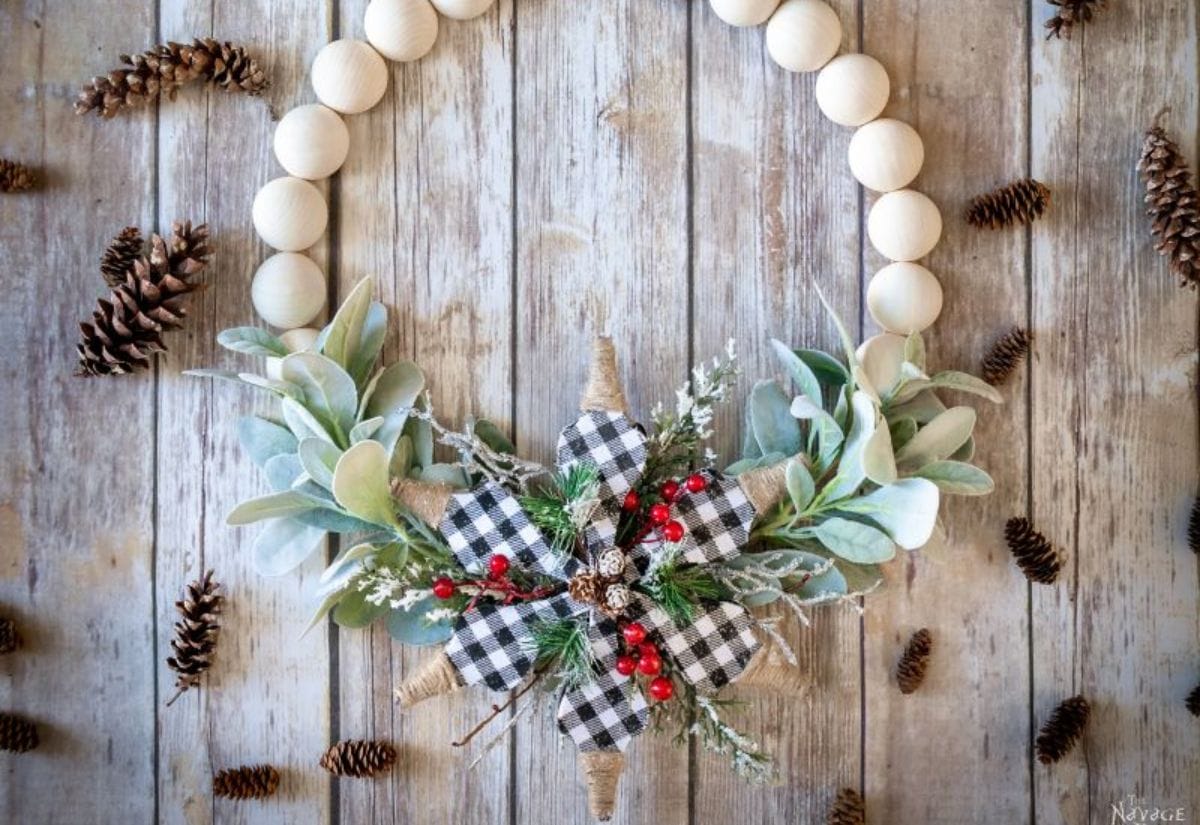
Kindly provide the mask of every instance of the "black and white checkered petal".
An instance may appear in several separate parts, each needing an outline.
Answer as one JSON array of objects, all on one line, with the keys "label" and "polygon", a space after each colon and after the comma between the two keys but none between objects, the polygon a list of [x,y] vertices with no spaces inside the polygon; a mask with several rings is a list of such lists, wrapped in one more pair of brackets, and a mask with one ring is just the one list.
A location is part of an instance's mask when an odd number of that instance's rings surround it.
[{"label": "black and white checkered petal", "polygon": [[557,714],[560,729],[574,740],[581,750],[624,750],[632,738],[644,730],[648,721],[648,704],[630,677],[620,675],[614,668],[617,652],[617,625],[611,620],[600,616],[589,625],[589,635],[593,652],[597,658],[597,673],[593,680],[565,693],[560,702]]},{"label": "black and white checkered petal", "polygon": [[537,527],[532,524],[516,498],[506,488],[492,481],[485,481],[471,490],[453,494],[439,528],[456,559],[465,569],[484,563],[494,554],[505,554],[522,569],[567,581],[581,566],[577,560],[556,555]]},{"label": "black and white checkered petal", "polygon": [[615,412],[593,411],[583,414],[576,422],[560,431],[557,449],[557,464],[561,470],[577,462],[586,462],[596,467],[599,473],[601,486],[600,496],[603,503],[618,502],[636,483],[640,477],[647,457],[645,437],[624,415]]},{"label": "black and white checkered petal", "polygon": [[584,530],[584,541],[587,551],[587,556],[590,565],[595,565],[598,556],[606,550],[616,546],[616,537],[618,526],[618,517],[602,507],[598,507]]},{"label": "black and white checkered petal", "polygon": [[685,490],[673,506],[673,516],[685,526],[685,536],[682,542],[683,556],[686,561],[697,564],[705,564],[734,556],[742,552],[748,542],[755,513],[754,507],[736,480],[707,470],[704,474],[707,484],[704,490],[694,493]]},{"label": "black and white checkered petal", "polygon": [[537,653],[531,639],[532,629],[540,622],[552,622],[585,613],[589,608],[574,601],[564,592],[546,599],[509,605],[484,603],[460,615],[444,651],[461,676],[464,684],[469,685],[481,682],[494,691],[508,690],[519,684],[533,665]]}]

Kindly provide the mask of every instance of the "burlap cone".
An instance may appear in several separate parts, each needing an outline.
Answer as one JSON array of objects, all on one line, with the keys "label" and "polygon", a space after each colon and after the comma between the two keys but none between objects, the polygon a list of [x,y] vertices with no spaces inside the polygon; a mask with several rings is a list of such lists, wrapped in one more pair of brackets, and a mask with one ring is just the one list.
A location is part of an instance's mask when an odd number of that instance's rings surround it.
[{"label": "burlap cone", "polygon": [[593,340],[591,363],[588,380],[580,402],[580,408],[582,412],[596,411],[627,412],[627,403],[620,385],[615,350],[611,338],[599,336]]},{"label": "burlap cone", "polygon": [[396,699],[403,709],[407,709],[428,698],[456,691],[462,687],[457,671],[443,652],[439,652],[437,656],[427,661],[395,690]]},{"label": "burlap cone", "polygon": [[625,764],[624,754],[619,751],[580,751],[579,756],[579,763],[583,771],[588,791],[589,810],[596,819],[602,821],[608,821],[614,812],[618,783]]},{"label": "burlap cone", "polygon": [[806,693],[812,684],[811,674],[800,666],[791,664],[771,635],[763,634],[762,646],[754,655],[734,684],[736,687],[753,691],[781,694],[791,697],[799,697]]},{"label": "burlap cone", "polygon": [[805,454],[799,454],[794,457],[766,467],[762,467],[742,473],[736,477],[738,483],[759,514],[765,513],[786,495],[786,469],[789,461],[798,460],[811,470],[811,462]]},{"label": "burlap cone", "polygon": [[409,479],[393,479],[391,491],[394,498],[407,507],[424,522],[435,529],[439,527],[453,490],[448,485]]}]

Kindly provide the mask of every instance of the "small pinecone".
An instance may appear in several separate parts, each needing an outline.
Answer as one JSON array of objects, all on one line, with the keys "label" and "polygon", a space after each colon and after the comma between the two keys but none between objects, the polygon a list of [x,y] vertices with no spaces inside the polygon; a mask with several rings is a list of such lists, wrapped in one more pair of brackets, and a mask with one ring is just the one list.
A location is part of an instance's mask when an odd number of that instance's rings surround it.
[{"label": "small pinecone", "polygon": [[100,267],[102,275],[109,286],[115,288],[125,283],[127,274],[142,255],[144,244],[143,236],[137,227],[130,226],[122,230],[109,244],[101,258]]},{"label": "small pinecone", "polygon": [[1029,353],[1032,336],[1025,330],[1015,326],[1012,330],[995,342],[982,362],[982,375],[985,381],[995,386],[1004,382],[1016,369]]},{"label": "small pinecone", "polygon": [[141,105],[162,95],[172,99],[180,86],[197,79],[201,79],[226,90],[258,95],[270,85],[265,73],[243,48],[204,37],[189,44],[172,42],[157,46],[139,55],[121,55],[120,60],[125,65],[93,80],[82,89],[75,104],[75,112],[82,115],[94,110],[100,117],[111,118],[124,108]]},{"label": "small pinecone", "polygon": [[10,714],[0,712],[0,749],[12,752],[27,752],[37,747],[39,743],[38,731],[35,724]]},{"label": "small pinecone", "polygon": [[1005,539],[1019,567],[1030,581],[1045,584],[1054,584],[1061,569],[1061,560],[1058,550],[1042,534],[1035,530],[1029,520],[1023,517],[1013,517],[1007,521],[1005,529]]},{"label": "small pinecone", "polygon": [[897,679],[901,692],[905,694],[911,694],[919,688],[925,677],[932,648],[933,640],[929,629],[923,628],[913,634],[905,649],[897,667]]},{"label": "small pinecone", "polygon": [[1194,716],[1200,716],[1200,684],[1193,689],[1186,699],[1185,702],[1187,708]]},{"label": "small pinecone", "polygon": [[280,779],[279,773],[273,766],[266,764],[252,765],[218,771],[213,780],[213,796],[239,800],[250,799],[262,799],[272,796],[277,790]]},{"label": "small pinecone", "polygon": [[604,589],[604,584],[598,574],[593,571],[585,571],[572,577],[568,584],[568,594],[573,600],[582,604],[600,604],[602,593]]},{"label": "small pinecone", "polygon": [[151,237],[149,255],[138,258],[106,299],[100,299],[91,321],[80,323],[81,340],[77,347],[79,362],[75,375],[90,376],[124,374],[149,368],[153,353],[165,351],[161,332],[180,327],[186,314],[183,307],[188,294],[202,287],[191,279],[206,266],[210,256],[207,226],[175,223],[170,244],[157,234]]},{"label": "small pinecone", "polygon": [[1161,127],[1155,126],[1147,132],[1138,166],[1143,178],[1146,191],[1145,200],[1153,234],[1157,238],[1156,251],[1169,259],[1171,272],[1179,277],[1182,285],[1194,288],[1200,283],[1200,200],[1189,167],[1178,146],[1169,138]]},{"label": "small pinecone", "polygon": [[32,170],[20,164],[0,158],[0,192],[18,192],[31,189],[36,183],[36,177]]},{"label": "small pinecone", "polygon": [[1048,4],[1059,8],[1058,12],[1046,22],[1045,26],[1048,30],[1047,39],[1056,37],[1069,39],[1073,28],[1076,23],[1083,24],[1090,22],[1094,14],[1106,5],[1106,0],[1047,0]]},{"label": "small pinecone", "polygon": [[361,740],[345,740],[332,745],[320,759],[319,766],[337,776],[369,777],[378,772],[390,769],[396,759],[397,754],[393,746],[384,742]]},{"label": "small pinecone", "polygon": [[865,802],[858,792],[850,788],[843,788],[838,791],[837,796],[827,818],[827,825],[865,825]]},{"label": "small pinecone", "polygon": [[11,653],[18,649],[21,645],[21,639],[12,620],[7,618],[0,618],[0,654],[6,654]]},{"label": "small pinecone", "polygon": [[1197,497],[1195,501],[1190,515],[1187,534],[1189,547],[1195,553],[1200,555],[1200,497]]},{"label": "small pinecone", "polygon": [[168,706],[186,690],[199,684],[201,676],[211,667],[216,646],[219,628],[216,620],[221,611],[223,596],[217,592],[222,585],[212,580],[213,570],[207,570],[201,579],[192,582],[187,585],[185,597],[174,605],[182,617],[174,626],[175,637],[170,644],[175,655],[167,659],[167,664],[177,675],[175,696],[167,702]]},{"label": "small pinecone", "polygon": [[969,224],[978,228],[996,229],[1009,226],[1016,222],[1026,224],[1041,217],[1050,204],[1051,196],[1049,188],[1035,179],[1022,179],[975,197],[969,205],[966,218]]},{"label": "small pinecone", "polygon": [[1090,714],[1090,704],[1081,696],[1076,696],[1066,700],[1056,708],[1041,729],[1036,741],[1036,750],[1039,761],[1046,765],[1057,762],[1071,750],[1081,736]]}]

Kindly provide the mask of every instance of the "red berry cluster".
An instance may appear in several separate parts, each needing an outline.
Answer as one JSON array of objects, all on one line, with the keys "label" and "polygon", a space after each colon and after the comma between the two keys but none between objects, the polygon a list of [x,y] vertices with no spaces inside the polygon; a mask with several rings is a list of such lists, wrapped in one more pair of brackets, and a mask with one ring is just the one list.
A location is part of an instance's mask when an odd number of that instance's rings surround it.
[{"label": "red berry cluster", "polygon": [[[499,586],[502,592],[509,592],[518,596],[524,596],[506,578],[510,565],[510,560],[508,556],[498,553],[491,556],[488,562],[488,569],[487,580],[483,584],[493,583]],[[444,600],[452,598],[457,592],[458,584],[448,576],[442,576],[435,579],[432,584],[432,592],[438,598]],[[480,584],[479,582],[469,582],[473,584]]]},{"label": "red berry cluster", "polygon": [[624,676],[631,676],[636,672],[648,677],[653,677],[648,686],[648,692],[656,701],[666,701],[672,698],[675,686],[669,677],[662,675],[663,661],[656,645],[646,639],[647,633],[643,625],[632,621],[620,628],[626,651],[617,658],[615,666],[617,672]]},{"label": "red berry cluster", "polygon": [[[665,542],[675,543],[681,541],[686,533],[682,523],[672,518],[671,507],[681,496],[684,489],[694,494],[701,492],[708,486],[704,474],[696,473],[687,477],[682,486],[678,481],[671,479],[664,482],[659,490],[661,500],[651,505],[647,511],[648,521],[642,532],[642,537],[657,529]],[[637,493],[631,490],[627,494],[623,502],[623,509],[628,512],[635,512],[641,508],[641,500]]]}]

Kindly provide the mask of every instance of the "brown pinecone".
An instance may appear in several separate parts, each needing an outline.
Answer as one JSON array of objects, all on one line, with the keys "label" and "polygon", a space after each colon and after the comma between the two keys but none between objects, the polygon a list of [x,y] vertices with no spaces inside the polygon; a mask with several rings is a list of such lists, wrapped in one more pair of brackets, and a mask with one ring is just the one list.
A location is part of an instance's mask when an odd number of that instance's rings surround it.
[{"label": "brown pinecone", "polygon": [[39,743],[38,731],[35,724],[8,713],[0,713],[0,749],[12,752],[27,752],[37,747]]},{"label": "brown pinecone", "polygon": [[6,654],[11,653],[18,649],[21,645],[22,641],[12,620],[7,618],[0,618],[0,654]]},{"label": "brown pinecone", "polygon": [[827,818],[827,825],[865,825],[865,802],[859,793],[853,789],[847,787],[839,790],[834,803]]},{"label": "brown pinecone", "polygon": [[1199,685],[1191,691],[1185,700],[1185,704],[1190,713],[1196,716],[1200,716],[1200,685]]},{"label": "brown pinecone", "polygon": [[1197,497],[1192,508],[1189,520],[1187,536],[1190,549],[1195,553],[1200,555],[1200,497]]},{"label": "brown pinecone", "polygon": [[102,275],[109,286],[115,288],[125,282],[127,273],[132,269],[135,262],[142,256],[144,245],[143,237],[138,227],[130,226],[122,230],[109,244],[101,258],[100,267]]},{"label": "brown pinecone", "polygon": [[1019,180],[973,198],[968,208],[966,218],[968,223],[978,228],[996,229],[1009,226],[1016,222],[1026,224],[1041,217],[1051,203],[1051,191],[1042,183],[1031,178]]},{"label": "brown pinecone", "polygon": [[925,677],[932,648],[933,639],[929,630],[925,628],[921,628],[912,635],[897,666],[897,682],[902,693],[911,694],[919,688]]},{"label": "brown pinecone", "polygon": [[167,665],[177,674],[175,695],[167,702],[168,707],[188,689],[198,685],[201,677],[211,666],[216,646],[219,628],[217,620],[222,608],[223,597],[218,591],[222,585],[212,580],[213,570],[207,570],[202,578],[188,584],[184,598],[175,605],[182,618],[174,624],[175,637],[170,644],[175,655],[167,659]]},{"label": "brown pinecone", "polygon": [[1057,762],[1071,750],[1081,736],[1090,714],[1090,704],[1081,696],[1076,696],[1062,702],[1052,713],[1049,719],[1043,726],[1036,740],[1036,750],[1039,761],[1046,765]]},{"label": "brown pinecone", "polygon": [[1012,330],[995,342],[982,362],[982,376],[989,384],[998,385],[1004,382],[1016,369],[1029,353],[1032,336],[1025,330],[1015,326]]},{"label": "brown pinecone", "polygon": [[1044,584],[1053,584],[1057,579],[1062,564],[1059,552],[1042,534],[1035,530],[1029,520],[1023,517],[1013,517],[1007,521],[1005,529],[1005,539],[1018,565],[1029,580]]},{"label": "brown pinecone", "polygon": [[114,288],[107,299],[100,299],[91,321],[80,323],[81,340],[77,347],[79,362],[75,375],[88,376],[123,374],[149,368],[152,354],[166,350],[160,333],[181,326],[187,294],[202,287],[191,279],[206,266],[210,256],[207,226],[175,223],[170,244],[157,234],[151,237],[149,255],[139,258],[125,274],[124,281]]},{"label": "brown pinecone", "polygon": [[0,192],[18,192],[31,189],[36,183],[36,176],[31,169],[15,162],[0,158]]},{"label": "brown pinecone", "polygon": [[378,772],[390,769],[396,759],[396,750],[389,744],[384,742],[361,740],[345,740],[332,745],[320,759],[319,766],[337,776],[369,777]]},{"label": "brown pinecone", "polygon": [[604,583],[599,575],[594,571],[590,570],[574,575],[568,583],[568,594],[573,600],[582,604],[600,604]]},{"label": "brown pinecone", "polygon": [[1200,201],[1188,164],[1176,144],[1168,138],[1164,130],[1156,125],[1147,132],[1138,166],[1144,180],[1146,192],[1145,201],[1153,235],[1157,238],[1156,251],[1169,259],[1171,272],[1181,279],[1181,285],[1195,288],[1200,281]]},{"label": "brown pinecone", "polygon": [[204,37],[189,44],[172,42],[156,46],[139,55],[120,55],[120,61],[126,65],[94,79],[81,90],[75,105],[75,112],[82,115],[94,110],[100,117],[111,118],[124,108],[140,105],[163,95],[173,99],[178,88],[186,83],[200,79],[226,90],[258,95],[269,87],[269,81],[263,71],[245,49],[227,42],[223,43]]},{"label": "brown pinecone", "polygon": [[1044,24],[1048,30],[1047,39],[1055,37],[1069,39],[1075,23],[1084,24],[1091,21],[1095,13],[1106,6],[1106,0],[1047,0],[1049,5],[1058,7],[1059,11]]},{"label": "brown pinecone", "polygon": [[239,800],[250,799],[262,799],[272,796],[277,790],[280,779],[279,773],[273,766],[266,764],[252,765],[218,771],[213,780],[213,796]]}]

